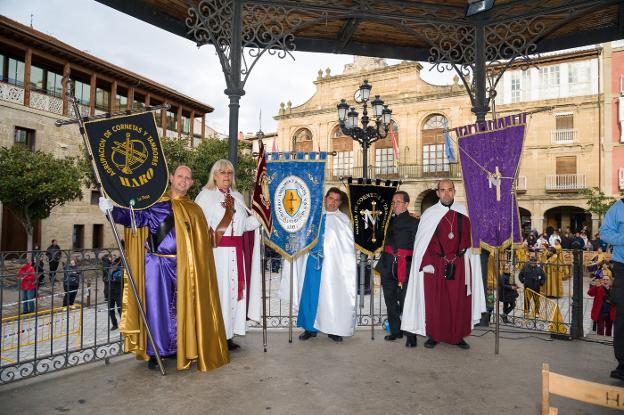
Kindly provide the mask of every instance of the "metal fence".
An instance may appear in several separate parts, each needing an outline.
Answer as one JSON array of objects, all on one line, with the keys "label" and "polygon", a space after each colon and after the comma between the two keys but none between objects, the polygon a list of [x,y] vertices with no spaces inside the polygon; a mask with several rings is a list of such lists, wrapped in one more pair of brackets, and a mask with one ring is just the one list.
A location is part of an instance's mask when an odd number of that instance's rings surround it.
[{"label": "metal fence", "polygon": [[[7,383],[94,361],[105,360],[122,353],[122,339],[113,322],[111,315],[120,321],[119,314],[112,300],[115,289],[110,274],[117,265],[105,260],[108,255],[117,256],[117,250],[82,250],[78,251],[60,251],[58,271],[50,270],[50,261],[46,259],[42,267],[37,267],[35,278],[38,287],[32,297],[22,289],[19,271],[38,252],[0,252],[0,384]],[[510,269],[510,283],[517,285],[518,293],[514,307],[505,314],[496,294],[496,267],[491,266],[486,285],[489,310],[493,311],[498,305],[500,325],[566,336],[578,337],[592,332],[592,322],[589,316],[593,299],[586,294],[590,283],[590,274],[585,265],[595,254],[576,252],[562,252],[563,262],[548,261],[545,257],[538,264],[545,269],[547,278],[557,279],[555,292],[524,290],[518,275],[527,262],[511,259],[511,253],[507,250],[500,258],[499,270]],[[357,325],[372,328],[371,335],[383,335],[381,328],[386,316],[386,309],[378,276],[372,273],[368,262],[365,275],[361,279],[357,276]],[[280,292],[283,270],[283,261],[278,255],[269,255],[265,260],[266,312],[268,328],[288,328],[290,323],[289,303]],[[70,287],[66,282],[68,273],[64,267],[74,258],[79,268],[79,282],[77,287]],[[296,309],[291,323],[296,326]],[[261,327],[258,323],[250,322],[250,326]],[[491,323],[495,321],[496,313],[492,313]]]},{"label": "metal fence", "polygon": [[524,287],[520,280],[520,272],[528,263],[526,259],[511,258],[511,251],[506,251],[500,257],[499,269],[501,273],[506,270],[510,270],[510,283],[516,286],[518,295],[513,302],[513,308],[505,314],[502,289],[494,290],[494,280],[493,265],[490,261],[486,288],[488,309],[491,313],[490,323],[496,323],[495,309],[498,305],[499,323],[504,326],[542,332],[564,337],[576,338],[590,335],[596,331],[591,318],[591,310],[594,299],[588,295],[588,290],[599,264],[591,261],[598,253],[585,251],[572,251],[564,250],[556,254],[562,257],[559,261],[543,252],[537,252],[537,264],[545,273],[546,281],[539,291],[534,291]]},{"label": "metal fence", "polygon": [[[280,289],[283,277],[287,280],[287,276],[283,275],[283,259],[276,255],[267,258],[265,262],[266,302],[267,328],[289,328],[290,306],[286,287],[281,287],[284,293],[280,296]],[[386,317],[386,309],[381,288],[379,277],[371,274],[370,261],[366,264],[366,273],[360,282],[359,275],[354,276],[357,287],[356,308],[356,325],[361,326],[381,326]],[[293,326],[296,326],[297,310],[293,310]],[[260,324],[252,324],[256,327],[260,327]]]},{"label": "metal fence", "polygon": [[[115,295],[120,288],[109,277],[112,265],[102,259],[106,256],[119,254],[114,250],[81,250],[77,251],[59,251],[57,258],[52,257],[52,262],[38,251],[32,252],[0,252],[0,346],[0,384],[39,375],[89,362],[104,360],[122,353],[121,336],[109,319],[109,294]],[[23,277],[19,270],[30,261],[35,257],[35,277]],[[73,258],[77,265],[78,285],[70,284],[68,277],[72,270],[65,268]],[[33,290],[24,290],[32,283],[37,287]],[[58,270],[53,266],[58,259]],[[116,320],[120,316],[117,310]]]}]

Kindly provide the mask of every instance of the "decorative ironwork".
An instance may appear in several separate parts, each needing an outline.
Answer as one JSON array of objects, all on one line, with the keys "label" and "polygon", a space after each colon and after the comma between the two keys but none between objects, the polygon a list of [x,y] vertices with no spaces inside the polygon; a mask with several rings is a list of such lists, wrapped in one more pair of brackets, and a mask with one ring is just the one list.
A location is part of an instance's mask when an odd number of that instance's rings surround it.
[{"label": "decorative ironwork", "polygon": [[[234,22],[235,16],[232,0],[203,0],[196,6],[189,0],[188,16],[185,23],[189,29],[188,33],[194,37],[199,47],[208,43],[214,44],[226,77],[231,76],[240,58],[240,73],[243,77],[239,86],[243,88],[251,71],[261,56],[267,52],[280,58],[288,56],[293,58],[292,53],[295,49],[295,41],[294,30],[303,24],[302,19],[291,10],[281,7],[267,4],[253,5],[244,5],[241,17],[241,22]],[[234,57],[232,51],[240,49],[232,46],[234,33],[237,29],[241,31],[241,55]],[[228,84],[229,89],[236,86]]]},{"label": "decorative ironwork", "polygon": [[33,108],[62,115],[63,107],[63,100],[57,97],[39,93],[32,91],[30,95],[30,107]]},{"label": "decorative ironwork", "polygon": [[0,99],[6,101],[12,102],[23,105],[24,101],[24,88],[20,87],[6,83],[0,82]]}]

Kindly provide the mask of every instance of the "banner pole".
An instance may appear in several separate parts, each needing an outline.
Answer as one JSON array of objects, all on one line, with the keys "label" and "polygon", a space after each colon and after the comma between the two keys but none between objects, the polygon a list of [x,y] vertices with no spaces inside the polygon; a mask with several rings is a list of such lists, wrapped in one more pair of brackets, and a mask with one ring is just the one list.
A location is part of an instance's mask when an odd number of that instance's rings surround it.
[{"label": "banner pole", "polygon": [[[157,348],[147,321],[144,307],[139,297],[138,292],[132,272],[129,266],[125,252],[121,244],[121,240],[117,231],[115,223],[111,211],[107,211],[106,215],[112,230],[114,238],[120,253],[123,264],[126,270],[132,291],[138,306],[140,317],[145,326],[147,336],[153,350],[162,375],[166,374],[163,363]],[[79,126],[79,131],[81,135],[89,158],[90,164],[94,174],[96,187],[99,189],[101,195],[105,195],[98,177],[90,147],[86,136],[83,119],[80,115],[79,109],[76,97],[71,95],[72,87],[67,93],[67,95],[71,102],[77,122]],[[56,125],[59,126],[64,125],[57,122]]]},{"label": "banner pole", "polygon": [[[266,257],[265,236],[264,228],[261,234],[261,253],[262,275],[262,322],[263,342],[264,352],[267,353],[268,336],[267,329],[266,306]],[[268,265],[272,268],[272,262]]]},{"label": "banner pole", "polygon": [[289,343],[292,343],[292,328],[293,308],[293,279],[294,271],[293,273],[294,264],[294,260],[290,259],[290,272],[289,295]]},{"label": "banner pole", "polygon": [[[495,354],[498,355],[499,354],[500,332],[500,324],[499,317],[500,313],[499,308],[499,276],[501,275],[500,258],[500,249],[498,246],[495,250],[495,258],[496,264],[495,268],[496,276],[494,283],[494,298],[496,303],[495,312]],[[513,231],[512,233],[512,243],[513,241]],[[504,287],[503,289],[503,296],[504,294]]]},{"label": "banner pole", "polygon": [[369,281],[370,293],[370,303],[371,325],[371,340],[375,340],[375,336],[374,309],[374,274],[372,266],[372,256],[371,258],[370,277]]}]

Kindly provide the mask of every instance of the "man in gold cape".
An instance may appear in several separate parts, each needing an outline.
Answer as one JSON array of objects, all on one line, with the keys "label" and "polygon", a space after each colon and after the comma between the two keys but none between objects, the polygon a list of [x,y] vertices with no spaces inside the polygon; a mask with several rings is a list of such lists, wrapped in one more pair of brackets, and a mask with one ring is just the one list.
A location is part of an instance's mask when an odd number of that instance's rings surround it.
[{"label": "man in gold cape", "polygon": [[[219,298],[211,241],[202,209],[187,197],[186,193],[192,185],[192,172],[187,166],[179,166],[170,178],[171,188],[156,204],[146,210],[134,211],[134,219],[138,229],[125,228],[125,247],[129,264],[136,283],[140,298],[146,309],[147,319],[161,356],[176,355],[178,370],[189,368],[192,361],[197,361],[199,371],[207,371],[229,363],[229,356]],[[150,360],[152,369],[156,367],[152,349],[148,342],[144,324],[140,317],[137,302],[126,279],[123,298],[123,311],[120,327],[121,332],[124,336],[124,351],[135,352],[137,359]],[[130,225],[130,212],[126,209],[114,208],[112,212],[116,222],[128,226]],[[171,220],[173,215],[173,228],[156,244],[146,242],[161,230],[164,223]],[[170,272],[171,282],[167,280],[166,272]],[[171,315],[175,309],[175,318]]]}]

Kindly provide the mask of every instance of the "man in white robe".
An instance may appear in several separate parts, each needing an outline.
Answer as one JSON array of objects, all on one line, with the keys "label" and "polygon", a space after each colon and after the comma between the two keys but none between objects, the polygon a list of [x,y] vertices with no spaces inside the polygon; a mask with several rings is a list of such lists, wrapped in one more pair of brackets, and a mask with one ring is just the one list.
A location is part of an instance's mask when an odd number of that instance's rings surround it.
[{"label": "man in white robe", "polygon": [[[426,258],[432,259],[435,255],[428,251],[433,237],[451,240],[463,239],[470,234],[469,224],[464,231],[464,238],[458,235],[457,222],[463,216],[468,218],[467,208],[462,204],[454,201],[455,190],[453,182],[443,179],[438,184],[437,194],[440,200],[437,204],[426,210],[421,217],[414,245],[410,276],[403,311],[401,329],[404,331],[430,337],[424,345],[432,349],[439,341],[450,342],[464,348],[469,348],[468,344],[462,339],[464,328],[469,332],[481,318],[481,313],[486,311],[484,291],[481,270],[480,255],[472,253],[470,247],[461,255],[450,252],[455,261],[463,261],[463,266],[456,264],[458,270],[463,268],[463,275],[456,275],[455,279],[449,278],[448,287],[442,282],[435,280],[440,278],[444,279],[443,258],[439,258],[437,271],[433,265],[424,264]],[[461,302],[467,305],[465,314],[456,304],[448,304],[450,308],[440,309],[440,304],[436,304],[436,298],[429,298],[424,294],[427,290],[425,278],[429,279],[430,284],[435,283],[438,287],[431,293],[444,297],[449,296],[449,292],[441,293],[437,290],[452,290],[464,297]],[[443,219],[454,212],[456,219],[455,228],[450,231],[442,227],[449,225]],[[426,316],[426,309],[436,310],[436,315]],[[439,333],[446,330],[453,331],[453,327],[458,333]],[[428,320],[434,327],[428,328],[426,324]],[[455,286],[458,282],[462,283],[463,287]],[[439,227],[446,230],[440,232]],[[455,338],[451,342],[447,338]]]},{"label": "man in white robe", "polygon": [[[303,266],[295,260],[295,271],[302,270],[305,274],[298,303],[298,314],[297,325],[305,330],[300,336],[300,340],[307,340],[312,337],[316,337],[318,331],[325,333],[334,341],[341,342],[344,336],[353,336],[356,320],[356,256],[352,226],[349,217],[338,209],[346,196],[337,188],[333,187],[328,190],[324,200],[325,210],[321,227],[322,235],[317,245],[304,257]],[[295,276],[294,282],[303,278]]]},{"label": "man in white robe", "polygon": [[[261,321],[261,264],[259,250],[260,246],[259,229],[260,223],[250,212],[246,206],[242,195],[235,190],[234,168],[229,160],[218,160],[212,167],[207,184],[197,196],[195,202],[202,208],[210,230],[214,233],[216,245],[213,249],[221,306],[229,349],[234,350],[240,347],[233,340],[234,335],[246,335],[246,320]],[[244,240],[244,233],[254,231],[253,252],[248,252],[248,247]],[[226,215],[228,209],[230,214]]]}]

